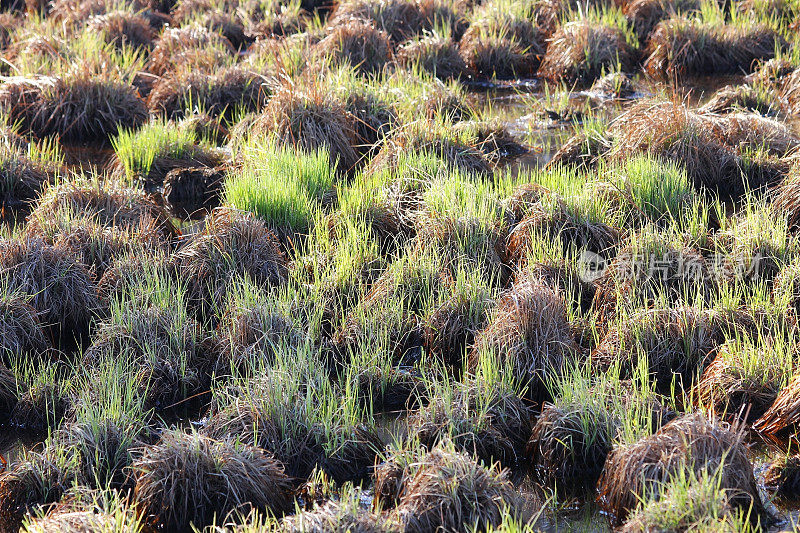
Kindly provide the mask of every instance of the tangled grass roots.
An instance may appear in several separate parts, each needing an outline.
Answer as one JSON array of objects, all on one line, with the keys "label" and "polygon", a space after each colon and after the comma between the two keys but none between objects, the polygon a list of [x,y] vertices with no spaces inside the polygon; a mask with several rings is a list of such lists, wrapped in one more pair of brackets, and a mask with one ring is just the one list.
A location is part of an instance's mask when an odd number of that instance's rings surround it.
[{"label": "tangled grass roots", "polygon": [[439,78],[445,80],[462,78],[467,72],[467,67],[459,52],[458,48],[455,43],[451,40],[432,35],[428,35],[405,43],[397,50],[396,61],[402,67],[408,69],[418,68]]},{"label": "tangled grass roots", "polygon": [[764,475],[764,486],[777,497],[785,501],[797,501],[800,497],[800,456],[795,454],[782,457],[769,466]]},{"label": "tangled grass roots", "polygon": [[562,497],[579,497],[593,492],[602,472],[606,459],[612,448],[613,435],[608,431],[612,424],[607,413],[600,406],[588,408],[582,405],[560,407],[547,403],[533,428],[528,447],[533,477],[542,489],[555,487]]},{"label": "tangled grass roots", "polygon": [[278,285],[288,278],[288,263],[280,248],[276,237],[266,224],[251,214],[225,208],[216,208],[206,219],[206,227],[174,255],[173,261],[180,274],[188,283],[188,295],[194,304],[207,305],[209,310],[223,302],[228,281],[236,274],[249,276],[255,283],[266,286]]},{"label": "tangled grass roots", "polygon": [[265,105],[272,91],[272,84],[266,77],[240,67],[228,67],[211,74],[194,71],[188,71],[162,78],[156,83],[148,97],[148,106],[153,113],[162,114],[171,119],[183,118],[186,112],[194,107],[202,108],[211,117],[220,117],[230,120],[238,113],[258,111]]},{"label": "tangled grass roots", "polygon": [[624,159],[639,153],[646,153],[669,160],[680,161],[696,189],[714,191],[726,197],[738,198],[748,189],[756,189],[775,184],[784,176],[787,169],[779,162],[771,160],[746,159],[736,151],[739,146],[747,147],[759,142],[746,128],[754,127],[763,128],[762,133],[770,132],[767,137],[773,145],[767,147],[778,152],[786,142],[793,143],[791,139],[784,136],[781,130],[772,128],[773,122],[763,118],[755,119],[749,114],[746,121],[736,118],[730,120],[710,115],[697,114],[680,104],[665,102],[643,102],[634,105],[611,124],[611,135],[618,142],[608,155],[614,159]]},{"label": "tangled grass roots", "polygon": [[164,239],[169,240],[179,233],[169,215],[153,198],[140,189],[115,186],[105,186],[74,182],[66,182],[47,190],[30,216],[26,230],[27,234],[43,234],[49,219],[57,212],[80,214],[96,221],[99,226],[115,227],[126,230],[134,230],[153,226],[159,229]]},{"label": "tangled grass roots", "polygon": [[703,414],[696,413],[683,416],[670,422],[651,436],[644,438],[633,444],[615,448],[608,457],[598,486],[600,507],[609,515],[616,526],[622,525],[629,513],[636,509],[642,499],[656,499],[661,485],[685,469],[689,469],[699,476],[703,473],[711,475],[719,471],[719,489],[726,492],[733,507],[751,511],[753,520],[758,519],[765,512],[753,474],[753,468],[748,458],[743,433],[737,429],[717,420],[706,418]]},{"label": "tangled grass roots", "polygon": [[353,125],[353,118],[341,102],[323,94],[303,94],[292,88],[284,88],[276,91],[265,109],[252,126],[252,130],[273,133],[280,144],[295,147],[312,154],[320,149],[328,150],[331,162],[337,162],[337,169],[341,172],[352,172],[357,165],[359,158],[354,147],[357,141]]},{"label": "tangled grass roots", "polygon": [[752,424],[764,414],[777,398],[782,374],[781,370],[773,367],[767,367],[758,375],[748,375],[743,369],[743,361],[734,352],[727,356],[721,350],[712,362],[708,365],[696,387],[696,402],[716,416],[743,420],[747,424]]},{"label": "tangled grass roots", "polygon": [[762,433],[782,438],[796,438],[797,425],[800,420],[800,376],[795,376],[786,387],[779,392],[776,399],[762,417],[753,424],[753,429]]},{"label": "tangled grass roots", "polygon": [[526,385],[526,395],[529,400],[539,402],[550,399],[546,383],[561,371],[565,361],[578,348],[567,315],[564,300],[559,294],[535,278],[526,277],[515,282],[511,288],[499,301],[488,326],[480,332],[469,357],[469,370],[476,370],[484,354],[499,358],[501,362],[510,363],[514,376]]},{"label": "tangled grass roots", "polygon": [[63,342],[68,343],[87,332],[91,319],[99,308],[99,295],[91,275],[83,264],[79,263],[68,250],[60,247],[49,246],[38,239],[0,241],[0,269],[9,289],[30,297],[29,304],[39,313],[43,323],[52,325],[52,337],[59,344]]},{"label": "tangled grass roots", "polygon": [[550,38],[548,46],[538,72],[540,76],[555,82],[564,82],[568,84],[589,84],[601,77],[606,70],[617,67],[624,72],[630,72],[636,63],[635,51],[627,44],[622,30],[611,26],[599,25],[588,20],[567,22]]},{"label": "tangled grass roots", "polygon": [[431,451],[403,474],[402,486],[396,515],[407,531],[417,533],[436,531],[461,531],[468,527],[474,527],[476,531],[483,531],[499,525],[507,514],[516,516],[521,513],[519,497],[504,472],[498,472],[494,467],[488,469],[475,463],[469,456],[439,448]]},{"label": "tangled grass roots", "polygon": [[656,391],[669,393],[674,379],[686,391],[710,362],[716,349],[725,341],[728,323],[712,311],[702,311],[689,307],[666,309],[640,310],[610,329],[592,352],[591,359],[598,368],[607,370],[619,365],[622,377],[630,377],[637,366],[640,357],[646,354],[648,370],[655,377]]},{"label": "tangled grass roots", "polygon": [[218,519],[226,517],[233,511],[243,511],[245,515],[251,509],[280,515],[291,509],[290,483],[281,464],[268,453],[257,448],[228,441],[218,441],[196,434],[186,434],[176,430],[163,433],[159,444],[145,449],[141,457],[131,466],[135,481],[134,498],[150,521],[155,525],[174,531],[190,531],[192,525],[201,528]]},{"label": "tangled grass roots", "polygon": [[113,11],[105,14],[92,16],[86,23],[87,28],[103,36],[106,42],[112,44],[121,49],[126,46],[130,46],[134,48],[150,48],[156,37],[156,33],[152,27],[148,18],[142,15],[123,11]]},{"label": "tangled grass roots", "polygon": [[29,299],[18,294],[6,293],[0,296],[0,360],[6,360],[9,355],[15,355],[24,354],[29,357],[41,354],[47,350],[49,345],[39,314],[34,307],[27,303]]},{"label": "tangled grass roots", "polygon": [[552,208],[547,208],[539,205],[530,210],[525,218],[520,221],[508,234],[505,249],[507,262],[519,265],[524,263],[530,246],[542,235],[561,242],[563,249],[568,250],[573,246],[579,249],[584,249],[602,255],[613,254],[620,237],[620,231],[616,228],[612,227],[600,222],[591,222],[579,219],[574,215],[570,213],[564,204],[560,202]]},{"label": "tangled grass roots", "polygon": [[349,20],[337,20],[337,25],[331,28],[326,37],[313,46],[312,53],[320,58],[350,65],[363,74],[372,74],[380,72],[391,61],[393,56],[390,38],[386,32],[375,28],[372,24],[353,17]]},{"label": "tangled grass roots", "polygon": [[41,138],[57,135],[64,141],[106,140],[121,128],[134,129],[144,124],[148,118],[147,108],[132,86],[110,78],[81,74],[66,78],[40,77],[35,79],[25,78],[13,78],[0,85],[0,110],[6,114],[11,123],[19,123],[22,129]]},{"label": "tangled grass roots", "polygon": [[680,17],[676,17],[660,22],[651,34],[645,52],[647,58],[644,63],[644,70],[652,76],[666,78],[698,74],[731,74],[750,71],[758,60],[770,60],[774,55],[776,50],[786,47],[786,41],[776,32],[764,24],[754,24],[741,27],[727,24],[716,26],[706,25],[701,22]]},{"label": "tangled grass roots", "polygon": [[763,93],[751,85],[728,85],[716,91],[710,100],[699,109],[700,113],[715,114],[721,114],[744,110],[758,113],[766,116],[775,115],[780,109],[781,105],[780,100]]},{"label": "tangled grass roots", "polygon": [[451,440],[456,449],[472,455],[486,466],[497,462],[507,468],[518,468],[525,460],[525,447],[531,434],[531,411],[520,397],[506,392],[495,392],[485,405],[479,405],[478,392],[468,386],[463,386],[456,391],[452,406],[437,398],[432,398],[427,406],[421,408],[409,417],[409,428],[422,445],[431,450],[440,443]]},{"label": "tangled grass roots", "polygon": [[220,205],[225,175],[221,170],[209,168],[172,169],[164,178],[163,198],[173,214],[183,219],[201,218],[207,213]]}]

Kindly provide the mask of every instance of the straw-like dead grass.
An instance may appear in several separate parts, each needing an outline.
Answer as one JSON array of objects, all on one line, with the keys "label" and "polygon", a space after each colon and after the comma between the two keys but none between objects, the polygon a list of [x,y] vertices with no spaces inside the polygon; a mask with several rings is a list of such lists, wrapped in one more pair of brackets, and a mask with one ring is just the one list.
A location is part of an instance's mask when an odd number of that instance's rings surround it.
[{"label": "straw-like dead grass", "polygon": [[459,52],[458,46],[452,40],[432,35],[428,35],[405,43],[397,50],[396,61],[402,67],[408,69],[417,69],[434,75],[439,78],[445,80],[462,78],[467,72],[467,67]]},{"label": "straw-like dead grass", "polygon": [[225,178],[225,174],[218,169],[206,168],[187,168],[183,169],[173,169],[164,178],[163,196],[164,200],[174,215],[184,219],[201,218],[215,208],[219,207]]},{"label": "straw-like dead grass", "polygon": [[794,376],[787,386],[780,391],[771,406],[766,411],[753,425],[754,430],[783,439],[789,438],[796,439],[798,424],[800,420],[800,376]]},{"label": "straw-like dead grass", "polygon": [[157,445],[145,449],[141,457],[132,466],[135,483],[134,498],[152,524],[174,531],[190,531],[192,526],[203,528],[215,519],[222,520],[235,510],[246,514],[250,509],[281,514],[291,509],[290,483],[281,464],[268,453],[256,448],[228,441],[218,441],[196,434],[189,434],[178,431],[164,432]]},{"label": "straw-like dead grass", "polygon": [[145,123],[148,117],[146,107],[134,88],[107,75],[93,75],[79,72],[68,77],[42,77],[32,78],[14,77],[0,85],[0,108],[12,123],[19,123],[24,131],[30,132],[40,138],[56,135],[63,140],[79,141],[104,140],[116,134],[119,128],[135,129]]},{"label": "straw-like dead grass", "polygon": [[775,50],[786,46],[784,39],[767,25],[757,24],[742,26],[706,23],[681,17],[674,17],[659,23],[650,35],[645,52],[647,58],[644,63],[644,70],[652,76],[668,78],[700,74],[730,74],[751,71],[757,61],[770,59],[775,55]]},{"label": "straw-like dead grass", "polygon": [[251,214],[230,209],[217,208],[207,217],[205,229],[196,235],[174,255],[174,262],[183,279],[188,280],[189,296],[194,305],[199,305],[209,311],[222,305],[229,281],[237,274],[249,276],[255,283],[264,286],[278,285],[286,279],[288,271],[287,260],[281,251],[276,237],[263,222]]},{"label": "straw-like dead grass", "polygon": [[743,434],[725,423],[710,419],[701,414],[691,414],[682,416],[663,427],[650,437],[646,437],[631,445],[617,447],[610,453],[598,486],[599,493],[598,500],[602,509],[609,514],[614,524],[619,525],[625,521],[629,513],[637,509],[641,498],[658,500],[660,488],[673,476],[687,470],[698,474],[719,475],[719,490],[723,490],[730,498],[731,505],[745,511],[752,510],[753,520],[764,514],[764,509],[753,474],[753,468],[748,458]]},{"label": "straw-like dead grass", "polygon": [[161,78],[154,86],[148,97],[148,105],[152,113],[162,114],[171,119],[181,118],[196,108],[202,109],[210,116],[231,119],[238,113],[259,111],[266,103],[272,91],[272,83],[268,78],[257,73],[237,66],[222,69],[212,74],[194,71],[187,71]]},{"label": "straw-like dead grass", "polygon": [[167,28],[158,39],[149,55],[148,71],[157,76],[165,76],[171,73],[193,71],[199,70],[208,73],[215,71],[221,66],[229,63],[235,52],[233,45],[223,35],[210,31],[204,27]]},{"label": "straw-like dead grass", "polygon": [[499,365],[508,364],[517,379],[526,385],[526,398],[538,402],[550,399],[546,383],[561,371],[568,356],[574,352],[577,346],[574,338],[572,326],[569,322],[564,301],[559,294],[536,278],[526,277],[516,281],[511,288],[498,302],[488,326],[479,333],[469,357],[469,369],[477,369],[482,356],[496,357]]},{"label": "straw-like dead grass", "polygon": [[764,485],[770,492],[774,493],[776,497],[784,501],[793,502],[797,501],[800,496],[800,456],[796,454],[792,454],[783,456],[769,465],[764,475]]},{"label": "straw-like dead grass", "polygon": [[631,71],[636,61],[636,51],[627,43],[624,33],[621,29],[591,21],[587,19],[569,22],[561,26],[548,41],[547,51],[543,58],[537,74],[554,82],[563,82],[570,85],[579,84],[589,84],[601,77],[605,71],[617,68],[624,72]]},{"label": "straw-like dead grass", "polygon": [[86,21],[86,26],[89,30],[100,34],[107,43],[113,44],[119,48],[130,46],[134,48],[150,48],[156,38],[156,33],[146,16],[126,11],[119,10],[93,16]]},{"label": "straw-like dead grass", "polygon": [[354,68],[359,72],[365,74],[375,74],[383,70],[393,57],[392,47],[389,36],[386,32],[375,28],[371,23],[356,18],[348,20],[337,20],[337,24],[328,30],[327,35],[312,47],[311,53],[322,59],[326,59],[338,65],[345,64]]}]

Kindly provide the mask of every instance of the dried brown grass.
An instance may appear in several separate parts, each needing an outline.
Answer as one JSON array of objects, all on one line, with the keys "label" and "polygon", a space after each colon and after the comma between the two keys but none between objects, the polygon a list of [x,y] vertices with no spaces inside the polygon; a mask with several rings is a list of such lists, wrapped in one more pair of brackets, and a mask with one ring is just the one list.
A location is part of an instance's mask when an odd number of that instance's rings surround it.
[{"label": "dried brown grass", "polygon": [[441,79],[447,80],[461,78],[467,74],[467,67],[459,52],[458,46],[452,40],[432,35],[428,35],[415,40],[408,41],[399,48],[396,55],[396,61],[402,67],[408,69],[417,69],[432,74]]},{"label": "dried brown grass", "polygon": [[616,447],[607,458],[603,474],[598,484],[598,501],[602,509],[609,514],[613,524],[620,526],[630,513],[638,507],[641,498],[648,500],[658,498],[660,488],[673,476],[682,471],[689,470],[700,476],[704,472],[710,475],[718,472],[720,488],[729,496],[732,505],[745,511],[752,510],[754,520],[765,513],[753,474],[753,468],[748,458],[743,433],[737,429],[717,420],[707,418],[701,414],[689,414],[676,419],[660,429],[653,435],[630,445]]},{"label": "dried brown grass", "polygon": [[753,429],[767,435],[773,435],[782,439],[795,439],[798,425],[800,421],[800,376],[794,376],[787,386],[780,391],[771,406],[766,411],[753,425]]},{"label": "dried brown grass", "polygon": [[131,467],[136,480],[134,498],[151,524],[175,531],[190,531],[192,525],[201,528],[210,524],[214,519],[223,520],[234,510],[246,514],[250,510],[281,514],[291,509],[290,484],[282,465],[268,453],[256,448],[228,441],[216,441],[204,436],[176,431],[164,432],[158,445],[145,449],[141,457]]},{"label": "dried brown grass", "polygon": [[337,19],[337,24],[329,29],[326,36],[312,47],[311,53],[322,60],[326,59],[337,65],[344,64],[351,66],[363,74],[375,74],[381,72],[393,58],[393,51],[389,36],[386,32],[378,29],[369,22],[365,22],[357,18],[347,20]]}]

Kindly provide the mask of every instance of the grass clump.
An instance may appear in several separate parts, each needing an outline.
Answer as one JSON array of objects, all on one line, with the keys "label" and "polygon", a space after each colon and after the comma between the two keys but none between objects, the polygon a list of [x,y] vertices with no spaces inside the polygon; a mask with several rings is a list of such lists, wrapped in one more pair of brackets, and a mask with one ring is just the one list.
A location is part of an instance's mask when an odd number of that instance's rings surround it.
[{"label": "grass clump", "polygon": [[62,77],[33,78],[16,78],[0,86],[0,109],[12,122],[21,124],[22,130],[38,137],[58,136],[65,141],[103,141],[112,137],[121,129],[136,129],[145,123],[148,117],[146,106],[133,87],[120,81],[110,74],[104,75],[94,75],[90,72],[79,72]]},{"label": "grass clump", "polygon": [[509,290],[499,300],[488,325],[479,333],[469,357],[468,368],[474,371],[478,368],[483,358],[495,359],[501,365],[506,364],[515,378],[525,385],[524,396],[532,401],[539,402],[550,399],[545,382],[562,371],[564,363],[577,347],[562,295],[535,278],[526,277],[516,281]]},{"label": "grass clump", "polygon": [[538,71],[539,75],[555,82],[564,82],[568,84],[590,84],[612,68],[626,72],[632,70],[636,60],[635,38],[626,34],[627,28],[623,25],[604,24],[590,17],[569,22],[561,26],[549,40],[548,47]]},{"label": "grass clump", "polygon": [[118,177],[126,181],[141,184],[147,192],[158,191],[163,185],[166,174],[176,168],[215,167],[223,161],[221,155],[206,146],[198,144],[193,132],[163,121],[153,121],[137,131],[123,130],[111,141],[117,158],[113,164]]},{"label": "grass clump", "polygon": [[647,58],[644,63],[644,70],[652,76],[668,78],[701,74],[721,74],[749,72],[757,60],[770,60],[774,55],[776,50],[786,45],[781,36],[765,24],[737,24],[686,18],[678,16],[663,21],[658,24],[649,37],[645,51]]},{"label": "grass clump", "polygon": [[467,72],[467,67],[459,52],[458,46],[450,39],[433,34],[420,37],[405,43],[397,50],[396,61],[401,67],[413,71],[422,71],[433,75],[440,79],[446,80],[462,78]]},{"label": "grass clump", "polygon": [[150,49],[157,35],[148,18],[144,15],[122,10],[118,10],[92,16],[86,22],[86,28],[100,35],[106,43],[112,44],[121,50],[126,47]]},{"label": "grass clump", "polygon": [[337,24],[330,29],[325,37],[312,47],[311,53],[336,65],[348,65],[361,74],[377,74],[393,59],[392,47],[389,36],[386,32],[375,28],[371,23],[355,18],[348,20],[337,20]]},{"label": "grass clump", "polygon": [[170,119],[181,119],[194,109],[201,109],[211,117],[231,120],[237,113],[256,112],[266,104],[272,91],[272,84],[268,78],[255,72],[236,66],[221,69],[211,74],[194,71],[186,71],[175,75],[161,78],[153,87],[148,97],[147,103],[151,112],[165,116]]},{"label": "grass clump", "polygon": [[225,204],[237,209],[254,214],[284,239],[296,234],[308,232],[318,210],[331,201],[336,183],[335,164],[331,164],[328,153],[321,148],[307,154],[298,149],[266,142],[256,143],[252,142],[242,149],[244,160],[241,170],[228,177],[224,187]]},{"label": "grass clump", "polygon": [[505,514],[522,514],[521,504],[505,474],[494,467],[488,468],[475,463],[469,456],[454,451],[445,444],[422,455],[403,469],[398,482],[399,492],[398,507],[394,512],[407,531],[418,532],[436,530],[460,530],[466,527],[473,527],[477,530],[483,530],[500,524]]},{"label": "grass clump", "polygon": [[206,527],[216,519],[225,519],[233,510],[245,513],[250,509],[280,514],[290,509],[289,482],[282,466],[268,453],[253,447],[229,441],[216,441],[198,434],[171,431],[163,433],[158,444],[145,450],[142,456],[132,465],[135,481],[134,500],[144,508],[147,518],[154,524],[176,531],[191,531],[193,527]]},{"label": "grass clump", "polygon": [[149,72],[157,76],[166,76],[180,72],[199,71],[210,73],[221,67],[231,63],[235,50],[230,41],[219,33],[215,33],[203,27],[191,26],[184,28],[171,28],[164,31],[156,42],[149,56],[147,68]]},{"label": "grass clump", "polygon": [[676,419],[660,429],[653,435],[630,445],[615,447],[607,461],[598,486],[600,507],[608,513],[615,524],[622,524],[640,505],[642,500],[659,500],[665,496],[662,491],[665,483],[677,476],[707,476],[718,475],[718,489],[729,497],[731,506],[755,518],[761,516],[764,511],[741,432],[723,423],[700,414],[689,414]]}]

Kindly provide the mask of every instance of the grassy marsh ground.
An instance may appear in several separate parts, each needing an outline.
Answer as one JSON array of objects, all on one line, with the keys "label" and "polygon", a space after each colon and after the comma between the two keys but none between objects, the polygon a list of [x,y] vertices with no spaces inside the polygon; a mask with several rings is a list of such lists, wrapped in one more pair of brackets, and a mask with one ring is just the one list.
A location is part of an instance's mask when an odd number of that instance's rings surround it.
[{"label": "grassy marsh ground", "polygon": [[774,531],[794,528],[800,494],[800,371],[796,346],[800,338],[800,5],[794,0],[534,0],[337,0],[1,0],[0,5],[0,448],[0,531],[402,532],[457,531]]}]

